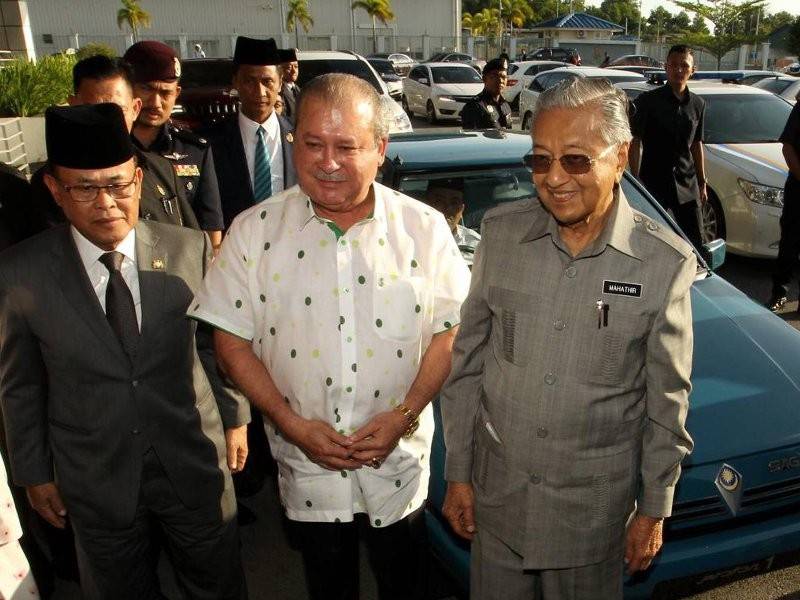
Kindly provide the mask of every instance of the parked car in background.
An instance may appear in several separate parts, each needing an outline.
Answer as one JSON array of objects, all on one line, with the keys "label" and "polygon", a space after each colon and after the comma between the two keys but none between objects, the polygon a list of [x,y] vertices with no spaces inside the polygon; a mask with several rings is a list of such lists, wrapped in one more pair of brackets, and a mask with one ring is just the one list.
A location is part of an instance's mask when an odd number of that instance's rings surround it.
[{"label": "parked car in background", "polygon": [[591,67],[562,66],[562,67],[541,73],[534,77],[528,87],[522,90],[519,102],[520,127],[524,131],[529,131],[534,107],[540,93],[549,88],[567,79],[574,78],[604,78],[614,83],[637,81],[644,82],[645,78],[640,74],[634,72]]},{"label": "parked car in background", "polygon": [[610,61],[608,66],[619,66],[623,67],[630,66],[637,66],[655,68],[664,68],[664,63],[647,55],[635,54],[621,56]]},{"label": "parked car in background", "polygon": [[654,73],[663,74],[663,79],[666,79],[666,73],[663,68],[646,66],[626,65],[624,66],[612,66],[606,67],[607,69],[638,73],[647,77]]},{"label": "parked car in background", "polygon": [[423,63],[444,62],[452,62],[468,64],[475,68],[480,73],[487,62],[485,60],[477,59],[468,54],[453,52],[441,52],[433,55]]},{"label": "parked car in background", "polygon": [[386,85],[390,96],[395,100],[401,100],[403,89],[402,77],[397,74],[391,61],[387,59],[371,58],[366,59],[375,70]]},{"label": "parked car in background", "polygon": [[403,108],[409,116],[416,114],[425,115],[430,123],[435,123],[439,120],[458,120],[465,103],[481,92],[483,88],[482,78],[473,67],[465,64],[442,62],[421,64],[414,67],[405,81],[402,102]]},{"label": "parked car in background", "polygon": [[[755,86],[735,85],[709,81],[698,81],[690,84],[690,89],[705,101],[704,150],[708,200],[703,206],[704,239],[725,238],[728,250],[733,253],[752,257],[771,258],[776,256],[780,235],[779,219],[782,211],[784,187],[788,170],[778,139],[791,112],[791,105],[784,100]],[[648,83],[626,83],[618,85],[632,98],[655,87]]]},{"label": "parked car in background", "polygon": [[525,88],[536,75],[541,72],[564,66],[564,63],[559,61],[546,61],[532,60],[530,61],[522,61],[511,63],[508,68],[508,76],[506,88],[502,92],[503,97],[510,103],[512,110],[517,110],[519,106],[519,99],[521,91]]},{"label": "parked car in background", "polygon": [[574,48],[554,47],[556,48],[541,48],[529,53],[525,54],[525,60],[553,60],[561,62],[573,64],[577,66],[581,65],[581,58],[579,52]]},{"label": "parked car in background", "polygon": [[[800,333],[733,287],[710,269],[720,264],[719,247],[706,247],[691,291],[694,332],[694,361],[687,427],[695,442],[694,452],[683,461],[683,473],[676,490],[672,517],[664,522],[664,547],[647,571],[626,579],[624,593],[626,600],[685,597],[724,582],[737,573],[754,574],[780,565],[783,556],[800,548],[800,421],[796,418],[800,371]],[[536,191],[522,158],[532,150],[529,135],[492,132],[446,133],[438,135],[399,135],[391,140],[381,174],[383,183],[423,201],[431,178],[463,178],[466,207],[463,224],[475,228],[485,210],[500,203],[536,197]],[[446,484],[444,477],[444,445],[439,408],[435,400],[436,429],[432,451],[429,496],[425,516],[432,553],[465,592],[469,581],[469,544],[453,534],[441,513]],[[642,186],[626,172],[620,184],[630,204],[666,230],[680,231]]]},{"label": "parked car in background", "polygon": [[774,93],[792,104],[796,104],[800,90],[800,78],[794,77],[787,75],[775,75],[777,76],[762,79],[752,86]]},{"label": "parked car in background", "polygon": [[416,61],[406,54],[400,53],[375,53],[377,54],[372,54],[367,57],[368,59],[372,58],[387,59],[391,61],[397,74],[405,78],[414,64],[416,64]]},{"label": "parked car in background", "polygon": [[775,71],[763,70],[754,70],[746,69],[740,71],[743,75],[740,83],[747,85],[753,85],[759,81],[781,75],[782,74]]},{"label": "parked car in background", "polygon": [[[175,107],[174,119],[193,128],[204,128],[238,112],[238,95],[232,86],[233,67],[232,58],[220,59],[189,59],[182,61],[183,70],[181,80],[182,90]],[[332,51],[298,51],[299,72],[298,83],[301,87],[312,78],[325,73],[346,73],[354,75],[370,83],[380,95],[390,99],[388,87],[367,60],[355,53]],[[389,132],[394,133],[413,131],[408,116],[396,102],[391,101],[392,117]]]}]

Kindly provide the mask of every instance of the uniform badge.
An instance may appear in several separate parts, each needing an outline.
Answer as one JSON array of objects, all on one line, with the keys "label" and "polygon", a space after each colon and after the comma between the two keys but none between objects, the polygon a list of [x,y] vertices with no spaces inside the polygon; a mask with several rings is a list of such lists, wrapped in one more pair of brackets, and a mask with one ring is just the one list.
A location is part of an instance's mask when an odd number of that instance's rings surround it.
[{"label": "uniform badge", "polygon": [[293,143],[294,140],[292,132],[287,132],[285,136],[286,141],[289,143]]},{"label": "uniform badge", "polygon": [[161,185],[157,184],[156,187],[157,192],[162,196],[164,196],[166,195],[166,191],[165,190]]},{"label": "uniform badge", "polygon": [[494,117],[495,109],[492,105],[487,105],[486,108],[487,112]]},{"label": "uniform badge", "polygon": [[200,172],[198,166],[194,164],[189,165],[187,164],[175,164],[174,166],[177,176],[182,177],[186,177],[199,176]]},{"label": "uniform badge", "polygon": [[180,78],[181,74],[181,65],[180,61],[176,56],[174,59],[174,68],[175,76],[176,78]]},{"label": "uniform badge", "polygon": [[185,186],[187,190],[191,191],[193,188],[193,184],[191,181],[187,181]]},{"label": "uniform badge", "polygon": [[152,261],[151,265],[153,270],[164,270],[165,267],[163,259],[159,258],[154,258]]},{"label": "uniform badge", "polygon": [[188,157],[188,154],[179,154],[178,152],[174,152],[170,154],[164,154],[163,156],[168,159],[176,161],[181,160]]},{"label": "uniform badge", "polygon": [[606,294],[617,295],[640,298],[642,295],[642,284],[637,283],[623,282],[607,280],[603,280],[603,293]]}]

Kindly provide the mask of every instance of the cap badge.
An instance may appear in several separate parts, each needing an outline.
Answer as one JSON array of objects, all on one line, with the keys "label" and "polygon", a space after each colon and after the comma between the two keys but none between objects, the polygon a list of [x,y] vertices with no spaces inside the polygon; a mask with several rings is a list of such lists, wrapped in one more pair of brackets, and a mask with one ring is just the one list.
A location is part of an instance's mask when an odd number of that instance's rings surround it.
[{"label": "cap badge", "polygon": [[175,77],[180,78],[181,74],[181,65],[180,60],[176,57],[174,57],[174,67]]}]

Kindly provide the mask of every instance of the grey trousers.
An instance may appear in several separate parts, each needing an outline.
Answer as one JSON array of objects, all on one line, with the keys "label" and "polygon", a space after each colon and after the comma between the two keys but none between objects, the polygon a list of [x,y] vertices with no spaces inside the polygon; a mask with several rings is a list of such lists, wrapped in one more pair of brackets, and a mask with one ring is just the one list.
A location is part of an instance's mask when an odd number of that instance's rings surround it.
[{"label": "grey trousers", "polygon": [[622,556],[614,557],[599,563],[575,568],[536,570],[524,570],[522,557],[497,538],[484,530],[479,530],[471,544],[470,600],[622,600],[623,566]]}]

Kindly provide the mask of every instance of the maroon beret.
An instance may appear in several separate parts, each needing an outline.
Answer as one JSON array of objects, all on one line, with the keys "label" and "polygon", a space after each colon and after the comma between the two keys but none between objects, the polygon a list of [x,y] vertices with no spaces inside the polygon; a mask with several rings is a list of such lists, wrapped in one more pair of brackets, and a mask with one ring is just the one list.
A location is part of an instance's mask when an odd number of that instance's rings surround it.
[{"label": "maroon beret", "polygon": [[158,41],[142,41],[134,44],[127,50],[123,58],[127,62],[133,67],[134,81],[139,83],[151,81],[173,81],[179,79],[181,71],[180,61],[175,52],[170,46]]}]

